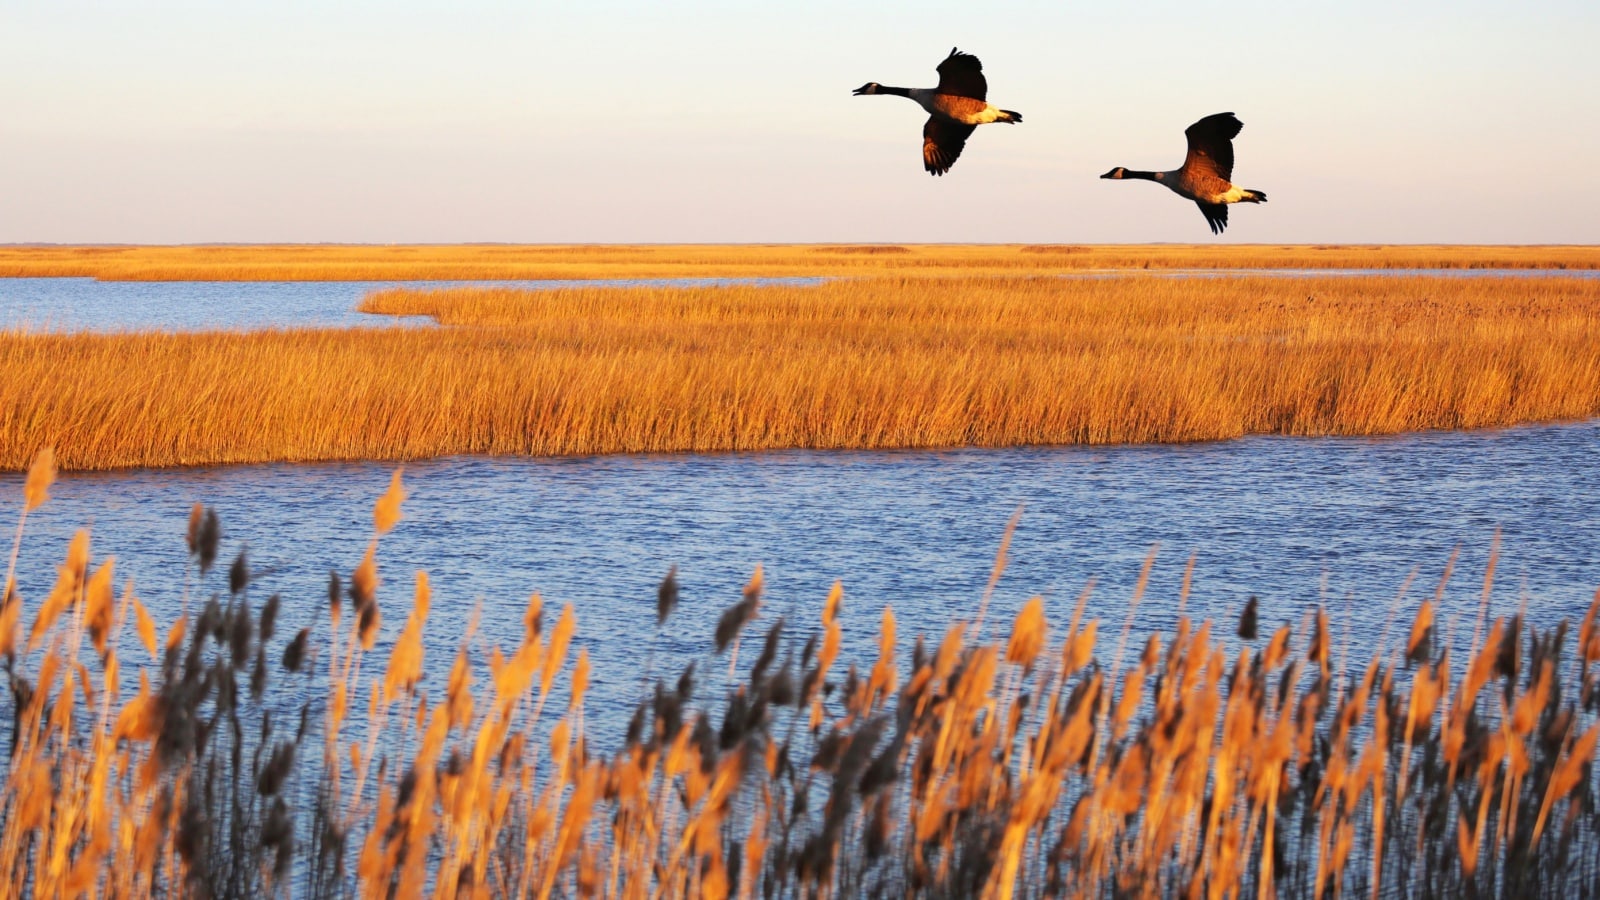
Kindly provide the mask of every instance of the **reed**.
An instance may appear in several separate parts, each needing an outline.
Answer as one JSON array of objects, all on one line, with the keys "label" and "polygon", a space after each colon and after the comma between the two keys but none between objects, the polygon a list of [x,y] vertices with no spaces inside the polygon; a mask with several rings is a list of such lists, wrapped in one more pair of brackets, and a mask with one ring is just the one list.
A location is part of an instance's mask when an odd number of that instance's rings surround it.
[{"label": "reed", "polygon": [[0,334],[0,468],[21,469],[45,445],[70,469],[298,460],[399,459],[467,453],[540,455],[827,448],[888,448],[1168,442],[1226,439],[1249,434],[1375,434],[1580,419],[1600,414],[1600,281],[1580,279],[1326,278],[1089,279],[1000,276],[867,278],[770,287],[389,290],[370,295],[362,307],[373,313],[433,315],[445,328],[238,333]]},{"label": "reed", "polygon": [[1250,268],[1489,268],[1600,269],[1600,248],[1589,246],[1318,245],[464,245],[338,245],[192,246],[0,246],[0,277],[84,277],[132,281],[463,280],[834,276],[868,274],[1043,274],[1097,269]]},{"label": "reed", "polygon": [[[14,722],[0,800],[0,895],[484,897],[1132,896],[1590,896],[1600,889],[1600,819],[1593,765],[1600,728],[1600,593],[1580,626],[1540,631],[1516,616],[1491,623],[1488,641],[1453,663],[1447,643],[1432,639],[1431,605],[1419,609],[1406,650],[1377,647],[1365,665],[1330,667],[1325,616],[1255,637],[1257,606],[1239,628],[1181,618],[1173,630],[1103,652],[1081,598],[1069,619],[1037,598],[992,639],[966,621],[906,654],[886,608],[875,660],[839,660],[841,588],[836,586],[814,627],[762,621],[759,571],[686,672],[642,695],[624,733],[591,736],[583,711],[588,661],[570,650],[579,625],[570,607],[550,616],[535,595],[512,647],[491,647],[475,627],[462,637],[443,696],[417,691],[430,600],[421,573],[400,639],[375,649],[381,538],[398,520],[404,492],[399,473],[378,503],[363,559],[317,603],[256,599],[244,556],[227,569],[226,588],[159,637],[130,585],[114,596],[114,560],[94,558],[87,532],[74,541],[50,595],[25,617],[9,576],[0,621]],[[222,557],[215,512],[197,510],[190,535],[191,563],[203,573]],[[720,690],[695,683],[755,628],[767,633]],[[52,470],[45,460],[30,479],[24,511],[42,501]],[[671,616],[675,580],[668,574],[657,615]]]}]

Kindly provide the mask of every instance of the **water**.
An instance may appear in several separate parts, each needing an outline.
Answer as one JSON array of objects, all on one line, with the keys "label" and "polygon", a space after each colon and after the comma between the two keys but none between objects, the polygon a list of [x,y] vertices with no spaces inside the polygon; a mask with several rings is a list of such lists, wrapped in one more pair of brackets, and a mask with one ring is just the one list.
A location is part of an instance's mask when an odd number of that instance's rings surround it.
[{"label": "water", "polygon": [[133,282],[99,281],[89,278],[0,279],[0,329],[60,332],[112,332],[151,329],[171,331],[246,330],[298,327],[379,327],[431,325],[433,320],[425,316],[401,317],[360,313],[354,308],[367,293],[386,288],[436,289],[463,286],[528,288],[668,286],[697,287],[744,283],[767,284],[813,284],[821,279],[728,279],[706,278],[572,281],[550,280],[541,281],[269,282]]},{"label": "water", "polygon": [[[713,278],[564,281],[257,282],[120,282],[78,278],[0,279],[0,329],[65,332],[84,331],[111,332],[144,329],[187,331],[222,329],[254,330],[289,327],[386,327],[394,325],[428,326],[433,321],[426,317],[397,317],[356,313],[355,306],[370,291],[393,287],[428,289],[461,286],[507,286],[534,289],[570,287],[647,286],[699,287],[732,284],[805,285],[822,283],[822,278],[717,279]],[[1462,269],[1233,269],[1229,270],[1152,270],[1073,273],[1062,277],[1091,279],[1146,276],[1175,278],[1387,276],[1540,278],[1549,277],[1600,279],[1600,270]]]},{"label": "water", "polygon": [[[1418,572],[1406,609],[1390,627],[1389,644],[1403,639],[1415,601],[1432,592],[1454,548],[1462,553],[1439,620],[1470,634],[1493,535],[1502,530],[1493,609],[1509,615],[1526,599],[1530,619],[1542,626],[1583,616],[1600,581],[1600,422],[1471,433],[1436,433],[1377,439],[1260,437],[1196,445],[889,452],[827,452],[578,458],[451,458],[409,464],[405,518],[379,549],[384,641],[393,640],[409,608],[414,570],[428,570],[434,589],[426,663],[431,696],[438,696],[465,622],[481,603],[484,638],[514,647],[528,595],[542,592],[549,622],[560,604],[571,602],[595,668],[589,718],[602,744],[616,740],[645,670],[674,672],[695,658],[704,672],[726,672],[726,658],[709,659],[713,624],[760,563],[769,589],[758,630],[782,613],[803,632],[814,628],[833,580],[845,586],[845,660],[872,662],[881,608],[893,605],[904,650],[917,632],[938,636],[953,619],[974,615],[1006,522],[1019,503],[1026,506],[989,619],[1005,624],[1033,593],[1044,594],[1052,623],[1063,627],[1086,580],[1097,579],[1089,611],[1117,634],[1140,566],[1152,545],[1160,544],[1149,592],[1136,616],[1136,632],[1172,626],[1185,561],[1196,556],[1190,615],[1232,622],[1249,594],[1261,597],[1263,630],[1293,620],[1323,599],[1356,659],[1371,655],[1408,573]],[[360,463],[129,471],[63,475],[50,502],[29,517],[19,577],[29,625],[75,527],[93,525],[95,555],[115,554],[119,584],[129,576],[159,622],[172,620],[182,599],[187,511],[197,500],[217,507],[225,530],[223,559],[201,590],[222,590],[230,556],[244,544],[257,571],[256,601],[277,590],[286,598],[277,644],[303,624],[323,623],[328,570],[349,573],[365,550],[373,502],[388,484],[389,465]],[[673,564],[678,565],[683,604],[657,637],[654,587]],[[16,513],[21,494],[21,474],[0,475],[0,522]]]}]

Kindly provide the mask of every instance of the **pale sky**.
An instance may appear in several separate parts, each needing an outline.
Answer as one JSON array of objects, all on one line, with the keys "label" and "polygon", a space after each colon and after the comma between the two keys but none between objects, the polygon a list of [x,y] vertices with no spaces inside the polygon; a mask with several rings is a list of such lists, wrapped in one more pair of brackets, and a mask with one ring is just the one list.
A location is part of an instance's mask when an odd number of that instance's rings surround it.
[{"label": "pale sky", "polygon": [[[1208,113],[1234,110],[1243,121],[1234,181],[1269,194],[1267,205],[1235,207],[1226,240],[1241,242],[1417,242],[1600,243],[1600,1],[1533,2],[1099,3],[872,3],[410,2],[83,3],[72,0],[0,0],[0,242],[661,242],[782,241],[1081,242],[1214,241],[1196,207],[1156,185],[1098,180],[1111,167],[1170,169],[1183,161],[1185,126]],[[930,178],[919,161],[923,112],[905,98],[850,96],[865,81],[927,87],[953,44],[982,58],[994,104],[1024,113],[1024,124],[981,126],[949,176]]]}]

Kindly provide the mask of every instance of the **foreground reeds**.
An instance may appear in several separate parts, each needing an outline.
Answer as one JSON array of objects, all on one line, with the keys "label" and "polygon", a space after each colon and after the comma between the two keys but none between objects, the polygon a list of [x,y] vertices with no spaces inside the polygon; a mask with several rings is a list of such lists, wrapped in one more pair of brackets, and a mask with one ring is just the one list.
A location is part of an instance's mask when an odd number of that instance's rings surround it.
[{"label": "foreground reeds", "polygon": [[453,245],[380,246],[364,245],[222,246],[0,246],[0,277],[93,277],[105,280],[161,281],[440,280],[818,276],[873,274],[1042,274],[1090,269],[1299,268],[1600,269],[1600,248],[1591,246],[1259,245]]},{"label": "foreground reeds", "polygon": [[[1600,731],[1600,592],[1578,630],[1530,628],[1521,615],[1490,621],[1492,559],[1470,644],[1454,644],[1436,622],[1445,585],[1417,611],[1408,637],[1358,663],[1334,652],[1326,614],[1272,629],[1253,600],[1235,628],[1181,617],[1171,635],[1132,633],[1145,577],[1114,640],[1084,615],[1089,587],[1070,611],[1031,600],[1010,625],[985,631],[982,613],[906,653],[886,607],[876,660],[841,660],[840,586],[809,625],[764,618],[760,569],[707,636],[706,659],[646,690],[628,724],[592,738],[583,713],[588,661],[569,652],[578,624],[570,606],[555,616],[534,596],[513,648],[490,647],[475,629],[461,639],[443,692],[419,692],[431,592],[420,572],[404,627],[385,651],[374,648],[382,617],[377,559],[380,537],[398,522],[405,491],[398,473],[375,507],[371,543],[347,579],[333,576],[326,598],[257,602],[242,554],[221,587],[160,637],[131,585],[115,593],[114,560],[94,560],[87,532],[72,543],[55,586],[41,602],[24,604],[7,574],[0,643],[12,689],[14,722],[1,804],[0,896],[527,896],[706,897],[929,896],[1588,896],[1600,889],[1600,825],[1592,767]],[[201,574],[219,564],[218,517],[196,506],[188,543]],[[42,458],[28,478],[23,515],[45,500],[54,465]],[[677,584],[669,572],[655,603],[659,622],[673,614]]]},{"label": "foreground reeds", "polygon": [[1600,281],[1590,279],[1280,278],[1156,279],[1134,276],[1089,280],[1042,277],[880,278],[768,287],[393,290],[369,296],[364,310],[435,316],[445,328],[181,334],[0,334],[0,467],[19,470],[43,446],[54,445],[63,466],[74,469],[287,460],[396,459],[467,453],[538,455],[819,448],[889,448],[1197,441],[1257,434],[1373,434],[1580,419],[1600,414]]}]

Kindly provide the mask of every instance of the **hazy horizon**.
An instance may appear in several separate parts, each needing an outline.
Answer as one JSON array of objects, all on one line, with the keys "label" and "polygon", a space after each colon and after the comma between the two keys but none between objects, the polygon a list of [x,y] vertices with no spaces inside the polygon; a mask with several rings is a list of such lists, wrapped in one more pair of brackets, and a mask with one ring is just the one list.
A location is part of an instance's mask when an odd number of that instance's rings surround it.
[{"label": "hazy horizon", "polygon": [[[243,4],[216,10],[197,3],[150,3],[135,9],[71,2],[40,7],[0,6],[0,243],[766,243],[770,242],[1061,243],[1600,243],[1600,56],[1600,5],[1558,1],[1516,12],[1483,3],[1392,8],[1367,1],[1302,9],[1263,4],[1154,3],[1139,10],[1062,8],[1049,4],[818,4],[783,11],[704,3],[670,9],[621,2],[551,10],[511,4]],[[931,179],[920,167],[921,110],[902,98],[850,96],[865,81],[929,87],[952,44],[983,59],[993,103],[1023,112],[1024,125],[980,127],[949,176]],[[1154,185],[1098,180],[1113,165],[1163,170],[1182,162],[1184,126],[1224,109],[1243,119],[1234,181],[1269,193],[1271,203],[1234,209],[1226,236],[1212,238],[1195,206]]]}]

